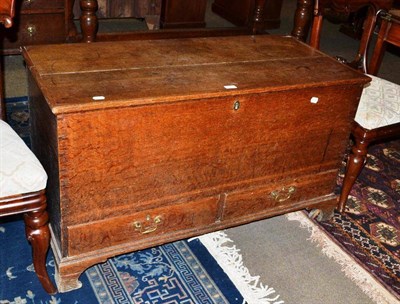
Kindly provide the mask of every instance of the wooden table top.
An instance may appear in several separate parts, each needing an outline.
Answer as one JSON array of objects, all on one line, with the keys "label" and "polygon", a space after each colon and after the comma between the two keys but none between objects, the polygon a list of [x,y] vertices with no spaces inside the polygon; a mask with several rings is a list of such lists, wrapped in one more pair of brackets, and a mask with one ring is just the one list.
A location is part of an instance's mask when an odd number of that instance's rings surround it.
[{"label": "wooden table top", "polygon": [[51,109],[55,114],[100,109],[214,97],[288,90],[301,88],[360,83],[361,86],[370,79],[290,36],[259,35],[253,36],[219,37],[115,42],[100,42],[85,44],[41,45],[24,47],[23,54],[28,67],[34,76]]}]

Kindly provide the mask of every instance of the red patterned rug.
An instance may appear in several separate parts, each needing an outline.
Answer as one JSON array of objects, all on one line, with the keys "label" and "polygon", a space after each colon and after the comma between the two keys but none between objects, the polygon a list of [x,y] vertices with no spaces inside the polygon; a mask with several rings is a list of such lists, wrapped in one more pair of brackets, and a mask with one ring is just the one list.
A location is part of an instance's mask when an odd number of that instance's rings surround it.
[{"label": "red patterned rug", "polygon": [[[312,234],[311,240],[318,243],[326,254],[340,263],[344,272],[367,294],[378,303],[400,303],[400,167],[400,139],[386,143],[378,144],[370,147],[366,164],[351,192],[347,204],[346,212],[342,214],[335,212],[334,216],[330,221],[319,223],[307,219],[303,213],[295,213],[288,216],[291,220],[299,220],[303,227],[307,227]],[[338,181],[340,185],[343,177],[344,167]]]}]

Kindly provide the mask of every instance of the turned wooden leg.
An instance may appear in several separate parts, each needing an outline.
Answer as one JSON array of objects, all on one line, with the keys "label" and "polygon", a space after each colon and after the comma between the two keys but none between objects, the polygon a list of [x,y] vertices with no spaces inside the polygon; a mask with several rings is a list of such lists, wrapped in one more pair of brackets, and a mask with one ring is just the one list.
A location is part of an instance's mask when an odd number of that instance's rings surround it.
[{"label": "turned wooden leg", "polygon": [[260,32],[264,29],[264,9],[266,0],[256,0],[255,8],[253,16],[253,23],[252,30],[253,34],[256,34]]},{"label": "turned wooden leg", "polygon": [[50,240],[50,233],[48,225],[48,214],[46,210],[46,199],[44,195],[43,203],[38,210],[27,212],[24,216],[25,225],[26,237],[32,246],[33,256],[33,263],[35,271],[44,289],[50,294],[55,294],[57,291],[49,277],[46,267],[46,257],[49,246]]},{"label": "turned wooden leg", "polygon": [[367,151],[369,145],[371,141],[366,139],[366,132],[362,127],[357,126],[352,133],[354,137],[355,142],[351,150],[348,160],[339,200],[339,211],[344,213],[347,200],[350,192],[365,163],[366,159]]},{"label": "turned wooden leg", "polygon": [[294,19],[294,24],[291,35],[298,39],[302,41],[306,41],[312,18],[313,6],[313,0],[297,0],[297,6]]},{"label": "turned wooden leg", "polygon": [[97,0],[81,0],[80,3],[81,13],[80,22],[82,34],[82,41],[88,43],[96,41],[96,37],[98,26],[98,21],[96,13],[98,9],[98,4]]}]

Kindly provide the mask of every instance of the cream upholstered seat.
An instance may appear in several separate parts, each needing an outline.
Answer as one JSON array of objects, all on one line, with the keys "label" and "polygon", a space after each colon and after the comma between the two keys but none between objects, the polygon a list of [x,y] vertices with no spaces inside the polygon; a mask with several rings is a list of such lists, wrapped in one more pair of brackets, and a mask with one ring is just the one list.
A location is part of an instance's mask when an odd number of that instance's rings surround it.
[{"label": "cream upholstered seat", "polygon": [[[45,191],[47,180],[47,174],[36,157],[20,138],[5,121],[5,107],[2,83],[3,85],[2,77],[0,77],[0,217],[18,214],[23,214],[25,225],[25,232],[27,240],[31,243],[33,255],[33,263],[35,271],[44,289],[50,294],[56,293],[57,291],[49,277],[46,267],[46,256],[49,246],[50,240],[49,217],[46,209],[47,205],[47,201]],[[0,22],[7,28],[12,27],[15,8],[15,0],[0,0]],[[0,38],[3,37],[3,29],[0,27]],[[2,76],[2,62],[0,62],[0,76]],[[0,250],[9,250],[3,246]]]},{"label": "cream upholstered seat", "polygon": [[361,97],[355,118],[355,121],[361,126],[366,129],[371,130],[395,124],[400,122],[400,85],[388,81],[372,75],[368,75],[372,80],[364,89]]},{"label": "cream upholstered seat", "polygon": [[[47,182],[47,175],[41,164],[30,149],[26,145],[16,132],[4,121],[0,119],[0,217],[17,214],[23,214],[24,216],[26,238],[32,244],[34,268],[43,287],[49,294],[54,294],[56,290],[49,277],[46,268],[46,256],[49,245],[50,238],[45,190]],[[2,104],[2,99],[0,96],[0,104]],[[0,114],[4,114],[1,110]]]},{"label": "cream upholstered seat", "polygon": [[[348,196],[366,160],[369,145],[374,142],[400,137],[400,86],[396,84],[372,75],[366,74],[372,78],[370,83],[365,86],[362,93],[356,115],[354,121],[354,125],[351,132],[354,140],[354,144],[348,159],[346,171],[343,182],[339,200],[339,210],[344,211]],[[377,22],[377,18],[384,16],[381,21],[381,26],[385,21],[390,23],[387,12],[379,9],[374,3],[352,2],[355,7],[360,6],[368,6],[368,11],[363,28],[363,33],[355,60],[348,65],[361,70],[365,73],[368,73],[367,64],[367,56],[369,43],[374,32]],[[310,41],[310,45],[318,50],[319,46],[323,17],[327,11],[332,11],[341,13],[348,12],[348,1],[339,1],[335,2],[324,0],[315,0],[314,9],[314,17]],[[371,71],[374,75],[378,72],[379,63],[382,56],[382,47],[377,43],[374,49],[370,66],[372,66]],[[390,42],[395,45],[400,46],[399,43],[398,31],[393,31]],[[385,33],[389,32],[385,29]]]},{"label": "cream upholstered seat", "polygon": [[46,188],[47,178],[47,174],[40,163],[32,152],[14,130],[5,122],[0,119],[0,196],[2,198],[19,194],[34,192],[42,190]]}]

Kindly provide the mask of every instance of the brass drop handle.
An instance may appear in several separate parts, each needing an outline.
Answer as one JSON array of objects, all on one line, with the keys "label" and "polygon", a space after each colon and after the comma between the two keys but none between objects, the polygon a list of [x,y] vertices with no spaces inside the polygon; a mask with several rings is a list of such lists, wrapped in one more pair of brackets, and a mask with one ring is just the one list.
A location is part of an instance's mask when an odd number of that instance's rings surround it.
[{"label": "brass drop handle", "polygon": [[142,234],[146,234],[151,233],[157,230],[158,226],[158,225],[162,223],[162,217],[158,215],[159,216],[156,216],[152,219],[150,215],[148,215],[147,214],[146,219],[144,222],[139,221],[135,221],[133,224],[133,225],[138,232]]},{"label": "brass drop handle", "polygon": [[30,37],[33,37],[36,33],[36,27],[33,25],[28,25],[26,29],[27,32]]},{"label": "brass drop handle", "polygon": [[277,202],[283,202],[289,199],[296,191],[296,187],[292,186],[288,186],[290,187],[283,187],[279,190],[272,191],[270,194],[273,199]]}]

